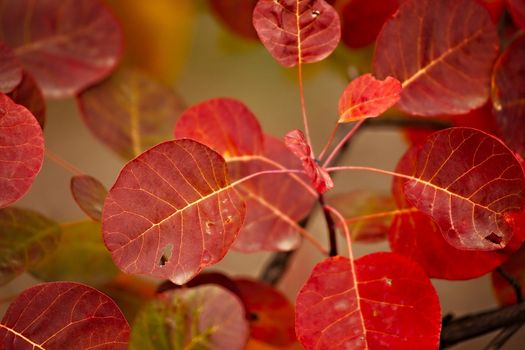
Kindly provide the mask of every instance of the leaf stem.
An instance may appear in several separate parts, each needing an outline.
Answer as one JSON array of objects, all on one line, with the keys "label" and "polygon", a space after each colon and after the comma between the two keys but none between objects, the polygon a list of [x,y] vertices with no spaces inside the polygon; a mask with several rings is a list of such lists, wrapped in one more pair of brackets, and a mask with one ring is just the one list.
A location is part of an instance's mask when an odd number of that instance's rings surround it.
[{"label": "leaf stem", "polygon": [[70,163],[46,148],[45,153],[46,157],[52,161],[56,164],[72,174],[76,176],[81,175],[85,174],[84,173]]},{"label": "leaf stem", "polygon": [[334,158],[342,147],[344,146],[357,131],[361,125],[365,122],[366,119],[363,119],[357,122],[356,122],[352,128],[346,135],[332,151],[325,161],[322,167],[325,168],[329,165]]},{"label": "leaf stem", "polygon": [[302,70],[302,64],[301,59],[299,56],[298,69],[298,79],[300,99],[301,110],[303,122],[305,136],[307,142],[311,149],[311,157],[314,158],[314,154],[313,147],[310,136],[308,121],[306,110],[303,81]]},{"label": "leaf stem", "polygon": [[327,225],[329,236],[329,241],[330,247],[329,252],[329,256],[334,256],[338,255],[337,243],[336,230],[335,223],[331,215],[330,207],[326,205],[323,194],[320,194],[318,200],[322,208],[325,219]]},{"label": "leaf stem", "polygon": [[333,141],[336,135],[338,129],[340,125],[340,123],[336,123],[336,125],[333,130],[331,134],[321,152],[318,157],[318,159],[322,159],[327,151],[329,147]]},{"label": "leaf stem", "polygon": [[397,215],[402,214],[404,214],[417,211],[418,209],[414,207],[410,208],[408,208],[392,210],[390,211],[380,212],[372,214],[352,217],[344,220],[348,224],[350,224],[356,222],[376,219],[379,218]]},{"label": "leaf stem", "polygon": [[331,172],[351,170],[363,171],[367,171],[376,173],[386,175],[402,178],[409,180],[418,180],[418,179],[411,176],[395,172],[385,170],[377,168],[364,166],[339,166],[337,167],[333,167],[325,168],[326,172]]},{"label": "leaf stem", "polygon": [[325,205],[324,208],[331,213],[337,217],[337,218],[340,222],[343,228],[345,236],[347,241],[347,245],[349,258],[352,262],[354,260],[353,255],[352,246],[351,235],[347,224],[346,223],[344,218],[340,212],[333,207],[329,206],[330,205]]}]

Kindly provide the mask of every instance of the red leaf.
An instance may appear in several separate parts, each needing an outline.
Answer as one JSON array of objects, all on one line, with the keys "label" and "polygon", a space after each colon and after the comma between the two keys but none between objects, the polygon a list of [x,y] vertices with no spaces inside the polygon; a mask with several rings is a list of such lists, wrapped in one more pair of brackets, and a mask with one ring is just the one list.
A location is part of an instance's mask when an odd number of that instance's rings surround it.
[{"label": "red leaf", "polygon": [[477,0],[477,2],[481,4],[488,12],[493,22],[493,23],[497,24],[499,21],[504,12],[505,8],[505,4],[506,0]]},{"label": "red leaf", "polygon": [[174,135],[176,139],[185,138],[190,138],[207,145],[223,156],[227,161],[229,157],[249,155],[259,155],[263,153],[263,133],[260,125],[254,114],[240,101],[230,98],[216,98],[202,102],[191,107],[184,111],[177,122],[174,131]]},{"label": "red leaf", "polygon": [[323,0],[259,0],[253,13],[253,24],[262,42],[274,58],[283,66],[292,67],[300,63],[312,63],[322,60],[332,53],[340,41],[340,23],[338,15],[334,8]]},{"label": "red leaf", "polygon": [[80,209],[92,219],[96,221],[101,221],[102,215],[102,210],[107,193],[106,188],[94,177],[86,175],[78,175],[71,178],[70,185],[71,192]]},{"label": "red leaf", "polygon": [[258,40],[258,37],[252,22],[252,15],[256,4],[258,0],[209,0],[211,8],[216,16],[220,19],[222,23],[232,31],[246,39]]},{"label": "red leaf", "polygon": [[222,259],[235,239],[243,222],[245,210],[244,205],[230,184],[225,162],[220,155],[200,143],[190,140],[176,140],[159,144],[127,163],[109,193],[104,204],[103,215],[103,232],[105,243],[112,254],[115,262],[124,272],[145,274],[170,280],[177,284],[185,283],[198,273],[201,269],[217,262]]},{"label": "red leaf", "polygon": [[334,187],[334,184],[327,171],[322,168],[312,157],[312,153],[311,148],[308,144],[302,131],[295,129],[285,135],[284,140],[286,147],[300,159],[303,167],[313,186],[318,193],[322,194]]},{"label": "red leaf", "polygon": [[0,93],[8,93],[12,91],[19,85],[22,80],[22,68],[20,64],[16,58],[14,52],[7,46],[4,43],[0,42]]},{"label": "red leaf", "polygon": [[399,7],[399,0],[337,0],[335,6],[341,16],[342,26],[342,39],[345,44],[351,48],[359,48],[364,47],[374,42],[383,25],[396,11]]},{"label": "red leaf", "polygon": [[129,325],[118,308],[112,300],[98,291],[90,287],[76,283],[68,282],[55,282],[37,285],[22,292],[12,303],[6,313],[0,325],[0,348],[5,349],[29,350],[33,349],[60,350],[64,349],[81,350],[92,348],[102,349],[123,350],[127,349],[129,334]]},{"label": "red leaf", "polygon": [[522,0],[506,0],[507,2],[508,9],[510,13],[515,24],[520,28],[525,29],[525,2]]},{"label": "red leaf", "polygon": [[365,74],[353,80],[346,88],[339,100],[339,114],[340,116],[339,123],[345,123],[379,116],[399,101],[402,88],[400,83],[396,78],[388,77],[383,81],[377,80],[370,74]]},{"label": "red leaf", "polygon": [[424,213],[432,217],[440,228],[446,240],[456,248],[470,250],[494,250],[504,248],[513,236],[512,228],[509,222],[509,214],[513,212],[521,212],[524,206],[525,196],[525,179],[520,164],[511,151],[498,139],[475,129],[465,128],[450,128],[432,134],[418,151],[415,162],[415,174],[405,183],[404,190],[408,201]]},{"label": "red leaf", "polygon": [[24,107],[16,104],[7,96],[0,93],[0,209],[13,203],[23,196],[29,189],[41,168],[44,154],[44,141],[41,127],[31,113]]},{"label": "red leaf", "polygon": [[408,349],[433,350],[438,347],[441,324],[439,299],[430,281],[418,265],[404,257],[391,253],[377,253],[365,256],[353,262],[343,257],[331,257],[316,265],[310,277],[298,294],[296,309],[296,331],[299,339],[306,350],[329,350],[334,349],[371,350],[388,348],[394,350]]},{"label": "red leaf", "polygon": [[501,132],[502,137],[509,146],[523,157],[525,156],[525,135],[522,131],[525,114],[525,86],[524,82],[525,76],[525,35],[521,35],[508,47],[495,64],[493,79],[492,97],[494,113],[496,117],[496,122]]},{"label": "red leaf", "polygon": [[[186,110],[176,124],[174,133],[176,138],[188,137],[205,144],[224,156],[227,162],[230,176],[236,180],[260,171],[281,169],[300,169],[301,165],[297,158],[285,147],[282,141],[264,135],[257,120],[251,111],[239,101],[227,98],[207,100]],[[246,203],[246,217],[239,236],[234,244],[234,248],[246,252],[265,250],[292,250],[300,243],[297,222],[307,215],[316,196],[307,190],[314,191],[303,179],[295,174],[272,174],[257,177],[242,183],[237,187]],[[279,183],[278,191],[274,186]]]},{"label": "red leaf", "polygon": [[472,0],[408,0],[403,3],[395,16],[386,23],[378,37],[373,65],[375,75],[379,78],[394,76],[402,82],[403,90],[398,107],[407,113],[428,116],[444,114],[458,114],[465,113],[484,104],[488,97],[492,65],[498,51],[498,38],[496,29],[485,9]]},{"label": "red leaf", "polygon": [[55,97],[71,96],[104,77],[114,68],[121,54],[122,48],[122,37],[119,25],[105,7],[98,1],[74,1],[52,0],[42,1],[20,0],[1,0],[2,12],[0,19],[0,35],[7,45],[13,48],[25,69],[33,75],[46,96]]},{"label": "red leaf", "polygon": [[44,129],[46,118],[46,104],[41,90],[32,76],[26,72],[24,72],[22,82],[11,92],[8,95],[14,102],[27,108],[33,115],[36,118],[42,129]]},{"label": "red leaf", "polygon": [[294,317],[294,307],[283,294],[276,289],[257,281],[249,279],[236,279],[235,282],[240,291],[240,296],[245,306],[250,322],[250,337],[275,346],[287,346],[295,342]]}]

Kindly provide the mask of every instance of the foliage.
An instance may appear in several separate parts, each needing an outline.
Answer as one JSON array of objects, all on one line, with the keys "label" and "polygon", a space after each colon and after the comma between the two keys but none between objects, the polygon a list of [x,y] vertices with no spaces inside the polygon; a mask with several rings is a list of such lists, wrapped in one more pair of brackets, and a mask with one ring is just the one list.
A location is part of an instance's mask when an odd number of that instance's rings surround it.
[{"label": "foliage", "polygon": [[[26,271],[43,282],[16,295],[0,323],[1,349],[290,349],[434,349],[473,337],[469,335],[450,336],[431,278],[465,280],[491,273],[500,303],[521,307],[525,230],[525,140],[521,127],[525,114],[524,1],[440,0],[301,0],[209,0],[207,9],[236,36],[263,46],[281,66],[296,69],[303,129],[290,130],[282,139],[265,133],[255,114],[241,101],[227,97],[210,98],[187,108],[173,89],[195,3],[181,0],[179,8],[166,0],[151,5],[138,1],[0,0],[0,269],[0,283],[5,285]],[[47,122],[45,98],[74,97],[87,129],[101,142],[127,162],[109,190],[97,179],[81,172],[45,148],[43,129]],[[371,72],[350,73],[352,79],[340,95],[333,131],[320,153],[312,144],[303,83],[303,66],[326,60],[337,66],[357,58],[354,49],[374,44]],[[303,244],[311,244],[328,257],[317,263],[293,304],[275,288],[261,281],[202,271],[222,260],[231,249],[246,253],[271,251],[278,262]],[[380,122],[428,127],[452,126],[439,131],[406,129],[410,144],[394,171],[365,166],[340,164],[351,140],[365,126]],[[12,206],[30,190],[46,156],[71,172],[70,193],[88,219],[73,223],[58,223],[32,210]],[[335,172],[359,171],[392,176],[392,194],[377,193],[363,189],[339,193]],[[490,346],[502,345],[525,321],[503,319],[473,335],[505,328]],[[392,252],[378,252],[354,259],[352,242],[373,242],[387,238]],[[307,221],[320,208],[327,224],[328,248],[307,230]],[[337,230],[348,244],[347,258],[339,251]],[[182,47],[168,45],[179,36]],[[286,261],[277,267],[284,273]]]}]

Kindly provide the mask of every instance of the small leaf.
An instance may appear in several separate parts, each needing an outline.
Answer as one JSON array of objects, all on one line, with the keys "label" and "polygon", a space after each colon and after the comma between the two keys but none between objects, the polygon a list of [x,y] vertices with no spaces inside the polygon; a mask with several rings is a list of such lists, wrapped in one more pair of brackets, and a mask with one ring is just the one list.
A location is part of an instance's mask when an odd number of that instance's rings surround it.
[{"label": "small leaf", "polygon": [[295,129],[285,135],[284,140],[286,147],[300,159],[303,167],[313,186],[318,193],[322,194],[334,187],[334,184],[328,172],[321,167],[312,157],[312,153],[311,148],[308,144],[302,131]]},{"label": "small leaf", "polygon": [[103,233],[105,244],[110,251],[117,266],[124,272],[152,276],[171,280],[177,284],[184,284],[205,267],[213,264],[222,259],[237,236],[244,218],[245,208],[236,191],[230,184],[226,164],[221,156],[207,147],[192,140],[176,140],[162,143],[148,150],[126,164],[106,198],[103,211]]},{"label": "small leaf", "polygon": [[24,107],[13,102],[10,98],[5,95],[0,93],[0,208],[6,207],[19,199],[26,194],[40,170],[43,162],[44,152],[44,141],[41,127],[33,115]]},{"label": "small leaf", "polygon": [[257,32],[255,30],[252,21],[252,15],[255,7],[258,0],[209,0],[210,7],[216,17],[229,29],[235,33],[246,39],[254,40],[258,40]]},{"label": "small leaf", "polygon": [[525,29],[525,2],[522,0],[506,0],[508,9],[511,15],[514,22],[519,28],[524,29]]},{"label": "small leaf", "polygon": [[29,350],[36,349],[57,350],[68,349],[72,350],[97,349],[127,350],[129,334],[129,326],[115,303],[105,295],[94,289],[80,284],[68,282],[55,282],[37,285],[22,292],[11,304],[0,324],[0,348],[5,349]]},{"label": "small leaf", "polygon": [[424,213],[432,217],[440,228],[446,240],[456,248],[470,250],[497,250],[505,247],[512,237],[513,232],[509,220],[511,214],[522,212],[525,202],[525,181],[523,171],[518,161],[510,150],[498,139],[475,129],[465,128],[451,128],[432,134],[422,146],[416,157],[415,174],[404,186],[405,195],[410,203]]},{"label": "small leaf", "polygon": [[70,185],[71,192],[78,206],[92,219],[96,221],[101,221],[102,215],[102,210],[107,193],[107,191],[103,184],[99,182],[96,178],[86,175],[76,175],[71,178]]},{"label": "small leaf", "polygon": [[525,134],[521,131],[524,125],[525,111],[525,63],[525,35],[521,35],[512,42],[496,62],[493,73],[492,92],[493,109],[496,117],[496,123],[504,141],[515,151],[523,157],[525,156]]},{"label": "small leaf", "polygon": [[400,83],[396,78],[388,77],[382,81],[376,79],[370,74],[365,74],[353,80],[347,87],[340,98],[339,103],[339,114],[340,116],[339,123],[345,123],[379,116],[399,101],[402,88]]},{"label": "small leaf", "polygon": [[58,247],[61,234],[61,230],[58,224],[33,211],[11,207],[9,208],[0,209],[0,285],[6,284],[14,278],[37,264],[44,259]]},{"label": "small leaf", "polygon": [[296,306],[296,333],[305,350],[338,350],[342,349],[363,350],[387,349],[398,350],[407,349],[434,350],[438,347],[441,324],[440,309],[438,297],[430,281],[418,265],[404,257],[391,253],[378,253],[365,256],[353,262],[346,258],[338,256],[329,258],[316,265],[310,277],[298,294]]},{"label": "small leaf", "polygon": [[97,286],[108,282],[117,275],[119,271],[114,264],[109,253],[103,243],[100,224],[90,221],[82,221],[77,223],[61,225],[62,234],[56,249],[46,255],[36,264],[30,268],[30,272],[36,277],[44,281],[53,281],[62,280],[79,282]]},{"label": "small leaf", "polygon": [[276,289],[255,280],[247,279],[236,279],[235,282],[240,291],[240,296],[246,309],[246,313],[250,322],[250,335],[251,339],[259,340],[265,343],[282,347],[290,345],[296,341],[294,326],[294,307],[283,294]]},{"label": "small leaf", "polygon": [[136,70],[126,69],[120,69],[105,81],[82,92],[78,97],[77,101],[84,121],[95,136],[123,158],[128,159],[138,155],[145,150],[170,137],[169,131],[181,111],[182,106],[180,101],[173,91]]},{"label": "small leaf", "polygon": [[391,75],[402,82],[403,91],[397,107],[408,113],[425,116],[433,116],[443,114],[461,114],[481,106],[485,103],[489,95],[490,76],[493,63],[498,51],[499,40],[496,29],[487,11],[473,0],[406,0],[401,6],[393,18],[386,22],[377,40],[373,65],[374,75],[381,79]]},{"label": "small leaf", "polygon": [[0,43],[0,93],[8,93],[12,91],[19,85],[22,80],[22,74],[23,76],[22,68],[20,64],[16,58],[14,53],[8,46],[1,42]]},{"label": "small leaf", "polygon": [[[351,236],[353,242],[360,242],[371,243],[384,240],[388,231],[393,215],[388,215],[373,217],[375,213],[393,212],[396,208],[392,196],[381,193],[359,190],[350,192],[337,194],[327,198],[328,203],[337,209],[344,217],[350,230]],[[354,220],[355,218],[364,217],[362,220]]]},{"label": "small leaf", "polygon": [[152,301],[143,308],[134,322],[129,349],[134,350],[207,349],[212,350],[243,350],[249,334],[248,324],[244,317],[244,309],[239,299],[228,291],[218,286],[208,285],[189,289],[178,289],[162,294],[159,299]]},{"label": "small leaf", "polygon": [[71,96],[104,77],[116,66],[122,52],[122,37],[119,25],[104,6],[98,1],[74,1],[52,0],[42,1],[20,0],[1,0],[2,12],[0,19],[0,39],[12,48],[24,67],[36,80],[46,96],[53,97],[62,97]]},{"label": "small leaf", "polygon": [[292,67],[300,63],[311,63],[321,61],[333,52],[339,42],[341,33],[339,17],[334,8],[323,0],[259,0],[253,13],[253,24],[263,44],[273,57],[282,65],[286,67]]},{"label": "small leaf", "polygon": [[44,129],[46,118],[46,104],[41,90],[32,76],[28,73],[24,71],[22,82],[11,92],[8,95],[14,102],[27,108],[33,115],[36,118],[42,129]]}]

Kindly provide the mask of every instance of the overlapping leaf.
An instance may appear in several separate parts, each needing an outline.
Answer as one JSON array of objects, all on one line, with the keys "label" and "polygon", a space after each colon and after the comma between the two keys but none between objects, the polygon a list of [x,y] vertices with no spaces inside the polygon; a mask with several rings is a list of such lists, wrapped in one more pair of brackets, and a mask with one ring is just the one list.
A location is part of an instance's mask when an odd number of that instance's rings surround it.
[{"label": "overlapping leaf", "polygon": [[101,349],[123,350],[127,349],[129,334],[129,325],[118,308],[112,300],[95,289],[77,283],[65,282],[55,282],[38,285],[22,292],[11,304],[0,324],[0,348],[5,349],[30,350],[35,349],[57,350],[68,349],[72,350]]},{"label": "overlapping leaf", "polygon": [[[180,117],[175,129],[175,138],[189,137],[205,144],[223,155],[228,164],[229,173],[232,178],[237,180],[254,173],[267,170],[300,169],[302,164],[285,146],[282,141],[263,134],[256,118],[241,102],[229,99],[217,99],[207,101],[190,108]],[[293,174],[266,174],[244,182],[237,187],[246,203],[247,211],[243,227],[234,245],[235,249],[247,252],[262,250],[289,250],[295,248],[300,241],[296,222],[304,217],[309,211],[315,198],[314,194],[308,191],[309,186],[304,177]],[[274,187],[278,183],[278,188]]]},{"label": "overlapping leaf", "polygon": [[525,3],[521,0],[506,0],[509,11],[512,17],[512,18],[517,26],[523,29],[525,28]]},{"label": "overlapping leaf", "polygon": [[44,129],[46,118],[46,106],[43,94],[33,77],[28,73],[24,71],[21,83],[12,91],[8,95],[14,102],[27,108],[33,115],[36,118],[42,129]]},{"label": "overlapping leaf", "polygon": [[44,255],[38,263],[31,266],[30,271],[34,276],[44,281],[75,281],[97,286],[108,282],[116,276],[119,271],[114,264],[109,253],[103,243],[100,224],[92,221],[82,221],[76,223],[68,224],[64,224],[60,226],[62,234],[58,241],[56,249]]},{"label": "overlapping leaf", "polygon": [[61,230],[58,224],[39,214],[33,211],[11,207],[9,208],[0,209],[0,285],[3,285],[44,259],[58,247],[61,234]]},{"label": "overlapping leaf", "polygon": [[338,123],[345,123],[379,116],[399,101],[402,88],[400,83],[396,78],[388,77],[382,81],[377,80],[370,74],[365,74],[353,80],[346,88],[339,100],[339,107],[338,107],[340,118]]},{"label": "overlapping leaf", "polygon": [[75,200],[81,209],[92,219],[96,221],[101,221],[103,204],[107,195],[107,191],[103,184],[102,184],[94,177],[86,175],[76,175],[71,178],[70,185],[71,192]]},{"label": "overlapping leaf", "polygon": [[95,136],[123,158],[129,159],[160,142],[169,138],[171,129],[182,108],[180,101],[173,91],[136,70],[122,69],[113,74],[109,79],[81,93],[77,100],[85,122]]},{"label": "overlapping leaf", "polygon": [[262,42],[273,57],[283,66],[292,67],[300,63],[311,63],[319,61],[327,57],[335,49],[339,42],[341,33],[339,17],[334,8],[323,0],[259,0],[253,12],[253,24]]},{"label": "overlapping leaf", "polygon": [[393,211],[396,209],[392,196],[381,193],[377,193],[366,191],[354,191],[346,193],[339,193],[327,198],[328,203],[337,209],[343,215],[350,230],[351,236],[353,242],[374,242],[384,240],[388,231],[393,215],[375,215],[378,213],[385,213]]},{"label": "overlapping leaf", "polygon": [[22,68],[20,64],[17,60],[13,51],[7,46],[4,43],[0,42],[0,93],[8,93],[14,90],[18,84],[22,81]]},{"label": "overlapping leaf", "polygon": [[13,102],[10,98],[5,95],[0,93],[0,208],[8,206],[23,196],[29,189],[42,166],[44,153],[44,143],[42,129],[33,115],[24,107]]},{"label": "overlapping leaf", "polygon": [[470,250],[497,250],[505,247],[512,237],[513,233],[510,217],[513,213],[522,212],[525,202],[525,180],[521,166],[510,150],[498,139],[475,129],[465,128],[451,128],[431,134],[418,152],[415,162],[415,174],[405,183],[404,190],[408,201],[422,212],[432,217],[440,228],[446,240],[456,248]]},{"label": "overlapping leaf", "polygon": [[165,293],[158,299],[151,302],[142,309],[134,323],[130,344],[130,350],[162,350],[181,349],[240,350],[244,349],[249,333],[248,324],[244,317],[244,309],[242,304],[236,296],[221,287],[208,285],[189,289],[178,289]]},{"label": "overlapping leaf", "polygon": [[374,74],[381,79],[391,75],[402,82],[403,90],[398,107],[407,113],[428,116],[444,114],[458,114],[465,113],[484,104],[489,95],[489,87],[492,65],[498,51],[498,38],[496,29],[486,10],[474,1],[468,0],[407,0],[401,6],[395,16],[386,23],[377,40],[374,62]]},{"label": "overlapping leaf", "polygon": [[288,346],[296,341],[294,326],[294,308],[287,298],[276,289],[257,281],[249,279],[236,279],[235,284],[239,289],[241,298],[243,302],[250,321],[250,337],[259,341],[281,347]]},{"label": "overlapping leaf", "polygon": [[438,347],[441,324],[439,300],[431,282],[418,265],[403,257],[393,253],[377,253],[365,256],[353,262],[343,257],[331,257],[316,265],[310,277],[298,294],[296,306],[296,332],[300,341],[306,350],[330,350],[334,349],[373,350],[386,348],[396,350],[409,349],[434,350]]},{"label": "overlapping leaf", "polygon": [[255,7],[258,0],[209,0],[210,5],[213,12],[221,21],[228,28],[235,33],[247,39],[257,40],[258,37],[252,22],[252,15]]},{"label": "overlapping leaf", "polygon": [[[510,284],[508,280],[501,276],[501,275],[498,271],[494,271],[491,276],[493,289],[498,302],[502,305],[511,305],[517,303],[515,288]],[[515,279],[518,285],[522,285],[525,280],[525,246],[522,246],[512,257],[501,266],[502,270],[508,275]]]},{"label": "overlapping leaf", "polygon": [[13,49],[25,69],[31,73],[42,88],[46,96],[57,97],[72,96],[87,86],[107,75],[115,66],[121,54],[122,35],[118,24],[104,6],[97,0],[90,1],[58,0],[37,1],[25,0],[1,0],[2,11],[0,19],[0,39]]},{"label": "overlapping leaf", "polygon": [[502,136],[505,141],[511,148],[522,156],[525,156],[525,134],[521,132],[525,115],[525,39],[525,35],[521,35],[509,46],[497,61],[494,69],[492,85],[492,97],[494,113],[496,117],[496,121]]},{"label": "overlapping leaf", "polygon": [[222,259],[235,239],[243,222],[245,210],[244,205],[234,188],[230,185],[226,164],[221,156],[207,147],[192,140],[175,140],[160,144],[150,149],[126,164],[106,198],[103,213],[103,232],[105,244],[112,254],[114,261],[124,272],[137,273],[168,279],[178,284],[184,284],[204,267],[213,264]]}]

